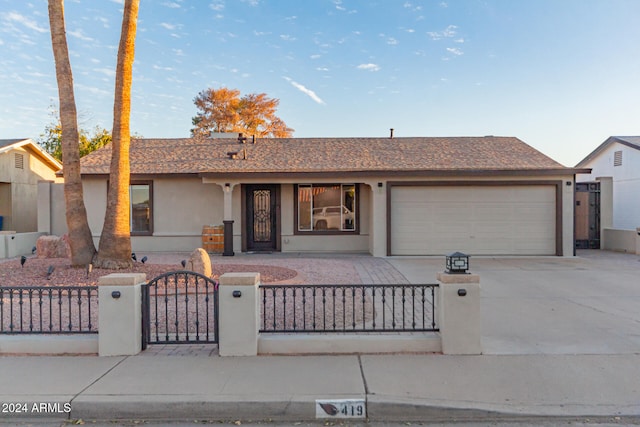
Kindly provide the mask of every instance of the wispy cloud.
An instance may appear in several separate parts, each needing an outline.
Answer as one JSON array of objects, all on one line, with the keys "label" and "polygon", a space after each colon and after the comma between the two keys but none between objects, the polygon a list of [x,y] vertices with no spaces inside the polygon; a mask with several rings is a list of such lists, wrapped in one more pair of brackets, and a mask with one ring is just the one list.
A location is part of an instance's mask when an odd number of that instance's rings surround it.
[{"label": "wispy cloud", "polygon": [[376,64],[370,63],[366,63],[368,64],[361,64],[357,66],[358,69],[370,71],[375,72],[380,70],[380,67]]},{"label": "wispy cloud", "polygon": [[74,37],[84,41],[94,41],[94,39],[85,35],[81,29],[74,31],[68,31],[68,34]]},{"label": "wispy cloud", "polygon": [[171,67],[164,67],[154,64],[152,68],[156,70],[168,71],[172,71],[175,70]]},{"label": "wispy cloud", "polygon": [[288,34],[282,34],[279,36],[281,40],[286,41],[295,41],[296,39],[297,38],[293,36]]},{"label": "wispy cloud", "polygon": [[335,9],[341,12],[345,12],[349,14],[352,14],[357,13],[357,10],[353,9],[349,10],[344,6],[342,0],[334,0],[333,2],[335,6]]},{"label": "wispy cloud", "polygon": [[104,28],[109,28],[109,20],[104,17],[95,17],[94,19],[102,23]]},{"label": "wispy cloud", "polygon": [[107,68],[94,68],[93,70],[94,72],[103,74],[109,77],[113,77],[115,76],[115,72],[113,69]]},{"label": "wispy cloud", "polygon": [[3,20],[18,23],[32,30],[42,33],[48,32],[48,29],[43,27],[39,26],[37,22],[27,17],[16,12],[9,12],[2,15]]},{"label": "wispy cloud", "polygon": [[463,55],[463,53],[460,49],[456,48],[446,48],[447,51],[457,56]]},{"label": "wispy cloud", "polygon": [[210,8],[215,11],[221,12],[225,7],[224,1],[222,0],[213,0],[209,5]]},{"label": "wispy cloud", "polygon": [[169,8],[175,8],[173,9],[181,8],[181,5],[175,2],[164,2],[163,5]]},{"label": "wispy cloud", "polygon": [[307,88],[303,85],[292,80],[291,78],[284,76],[283,78],[290,83],[290,84],[303,93],[307,95],[314,101],[319,104],[323,105],[327,104],[312,90]]},{"label": "wispy cloud", "polygon": [[427,35],[431,37],[432,40],[440,40],[444,38],[451,38],[455,36],[456,35],[456,31],[458,27],[454,25],[449,25],[445,30],[437,32],[427,32]]},{"label": "wispy cloud", "polygon": [[387,39],[387,44],[390,45],[397,45],[399,43],[398,40],[392,37],[391,37]]},{"label": "wispy cloud", "polygon": [[410,9],[413,11],[418,11],[422,10],[422,6],[416,6],[410,2],[406,1],[403,5],[404,8]]},{"label": "wispy cloud", "polygon": [[159,25],[168,30],[175,30],[177,27],[177,25],[172,24],[164,22],[163,22]]}]

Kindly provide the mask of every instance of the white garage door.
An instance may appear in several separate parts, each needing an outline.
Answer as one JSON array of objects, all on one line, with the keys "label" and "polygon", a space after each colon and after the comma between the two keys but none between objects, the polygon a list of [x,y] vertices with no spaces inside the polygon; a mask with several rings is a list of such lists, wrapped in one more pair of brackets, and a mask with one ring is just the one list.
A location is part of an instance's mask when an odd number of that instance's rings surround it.
[{"label": "white garage door", "polygon": [[391,190],[391,255],[443,255],[456,251],[472,255],[556,255],[556,205],[555,186],[543,185],[519,185],[515,186],[394,186]]}]

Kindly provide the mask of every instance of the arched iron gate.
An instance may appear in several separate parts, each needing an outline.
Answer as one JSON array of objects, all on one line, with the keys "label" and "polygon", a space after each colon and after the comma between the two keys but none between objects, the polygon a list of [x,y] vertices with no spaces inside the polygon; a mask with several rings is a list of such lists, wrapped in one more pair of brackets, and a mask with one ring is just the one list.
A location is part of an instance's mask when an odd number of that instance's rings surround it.
[{"label": "arched iron gate", "polygon": [[143,350],[149,344],[182,344],[205,343],[218,343],[218,283],[214,280],[203,275],[192,271],[175,271],[163,274],[153,279],[142,287],[142,320]]}]

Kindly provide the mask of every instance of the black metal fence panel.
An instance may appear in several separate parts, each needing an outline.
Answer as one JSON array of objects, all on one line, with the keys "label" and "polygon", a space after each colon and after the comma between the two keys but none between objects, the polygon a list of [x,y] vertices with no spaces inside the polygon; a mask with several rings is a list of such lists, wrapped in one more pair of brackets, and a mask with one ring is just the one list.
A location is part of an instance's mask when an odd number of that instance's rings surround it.
[{"label": "black metal fence panel", "polygon": [[203,275],[190,271],[176,271],[164,274],[155,278],[143,286],[142,300],[143,304],[143,347],[149,344],[218,343],[218,287],[217,282]]},{"label": "black metal fence panel", "polygon": [[10,287],[2,286],[0,290],[0,334],[89,334],[98,333],[98,286],[54,286]]},{"label": "black metal fence panel", "polygon": [[438,331],[435,309],[435,290],[438,284],[390,284],[380,285],[364,284],[354,285],[261,285],[261,333],[368,332],[415,332]]}]

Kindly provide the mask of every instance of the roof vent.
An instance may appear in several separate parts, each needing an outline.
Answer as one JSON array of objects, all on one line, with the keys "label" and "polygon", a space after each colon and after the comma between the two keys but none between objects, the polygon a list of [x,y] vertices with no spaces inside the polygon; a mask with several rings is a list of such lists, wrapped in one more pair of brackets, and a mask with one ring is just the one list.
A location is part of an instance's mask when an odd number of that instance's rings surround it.
[{"label": "roof vent", "polygon": [[617,166],[622,166],[622,158],[623,152],[621,151],[615,151],[614,154],[614,167]]},{"label": "roof vent", "polygon": [[236,159],[238,155],[238,152],[227,152],[227,154],[230,160],[231,159]]},{"label": "roof vent", "polygon": [[18,153],[14,153],[14,158],[15,168],[18,169],[24,169],[24,157],[23,155]]},{"label": "roof vent", "polygon": [[390,128],[390,137],[388,138],[393,139],[394,135],[394,128]]},{"label": "roof vent", "polygon": [[243,133],[239,133],[237,138],[239,143],[246,143],[247,139],[247,137],[245,137],[244,138]]}]

